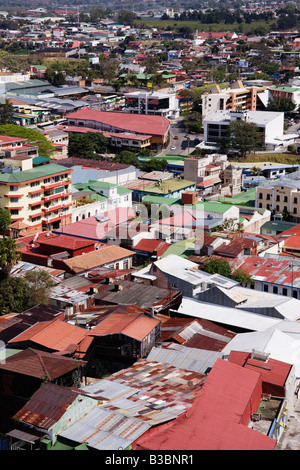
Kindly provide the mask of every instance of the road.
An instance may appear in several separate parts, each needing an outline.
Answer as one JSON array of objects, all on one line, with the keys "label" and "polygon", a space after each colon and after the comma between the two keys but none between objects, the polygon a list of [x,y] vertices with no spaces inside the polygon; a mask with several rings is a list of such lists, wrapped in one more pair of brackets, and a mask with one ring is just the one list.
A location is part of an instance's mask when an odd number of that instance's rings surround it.
[{"label": "road", "polygon": [[[165,149],[164,153],[176,155],[187,155],[193,151],[197,142],[195,144],[195,139],[200,139],[201,141],[201,136],[195,135],[197,134],[192,134],[187,132],[183,125],[183,119],[184,118],[180,117],[175,120],[170,121],[170,142],[169,146]],[[171,150],[171,147],[176,147],[175,149]],[[178,139],[173,138],[177,135]]]}]

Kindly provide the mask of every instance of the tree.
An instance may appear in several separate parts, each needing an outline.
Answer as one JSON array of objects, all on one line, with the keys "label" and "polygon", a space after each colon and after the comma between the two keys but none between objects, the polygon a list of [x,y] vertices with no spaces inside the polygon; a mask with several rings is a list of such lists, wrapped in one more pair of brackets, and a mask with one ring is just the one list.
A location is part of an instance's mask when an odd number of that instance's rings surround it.
[{"label": "tree", "polygon": [[40,304],[44,304],[44,305],[48,304],[50,292],[51,287],[54,287],[55,283],[52,279],[48,272],[41,270],[34,270],[26,272],[24,278],[27,283],[29,287],[30,299],[29,303],[32,306]]},{"label": "tree", "polygon": [[257,150],[259,148],[263,146],[262,138],[259,132],[259,128],[254,123],[248,122],[242,119],[237,119],[229,123],[228,130],[228,140],[229,148],[236,150],[240,152],[242,158],[244,158],[248,152]]},{"label": "tree", "polygon": [[231,277],[236,281],[240,283],[241,285],[245,287],[254,285],[254,281],[252,277],[242,269],[239,269],[233,273]]},{"label": "tree", "polygon": [[140,168],[141,165],[139,160],[134,152],[124,150],[120,152],[120,154],[115,157],[114,158],[112,161],[115,162],[127,164],[135,166],[136,168]]},{"label": "tree", "polygon": [[156,171],[165,171],[168,163],[166,159],[160,158],[151,158],[151,159],[147,161],[142,164],[142,170],[147,172]]},{"label": "tree", "polygon": [[278,98],[272,100],[268,102],[267,109],[267,111],[292,112],[295,108],[295,104],[291,99],[285,98]]},{"label": "tree", "polygon": [[74,133],[70,132],[69,135],[69,140],[68,153],[70,157],[77,157],[84,158],[93,159],[97,158],[97,155],[101,153],[106,153],[109,142],[107,138],[100,132]]},{"label": "tree", "polygon": [[206,271],[210,273],[211,274],[215,274],[215,273],[219,274],[223,276],[229,277],[231,273],[231,268],[228,262],[224,260],[218,259],[210,259],[207,264],[206,267]]},{"label": "tree", "polygon": [[0,315],[2,315],[13,312],[19,313],[25,311],[29,306],[30,294],[28,284],[23,278],[19,277],[8,277],[0,282]]},{"label": "tree", "polygon": [[4,104],[0,104],[0,124],[10,124],[15,123],[14,117],[14,109],[11,103],[10,103],[6,100]]},{"label": "tree", "polygon": [[5,209],[0,209],[0,235],[1,233],[4,237],[6,233],[9,225],[11,224],[11,214],[9,210]]},{"label": "tree", "polygon": [[20,126],[16,124],[5,124],[0,126],[0,135],[4,135],[8,136],[19,137],[27,139],[30,144],[37,146],[39,150],[39,154],[48,158],[55,149],[55,148],[47,138],[39,131],[32,129]]},{"label": "tree", "polygon": [[223,229],[232,232],[242,232],[243,230],[243,224],[236,218],[225,218],[223,224]]},{"label": "tree", "polygon": [[21,260],[21,252],[17,250],[17,245],[15,240],[10,238],[3,238],[0,242],[0,259],[1,277],[7,279],[12,268],[16,264]]},{"label": "tree", "polygon": [[119,23],[132,26],[134,22],[134,21],[137,17],[136,13],[133,12],[128,10],[122,9],[118,14],[118,19]]}]

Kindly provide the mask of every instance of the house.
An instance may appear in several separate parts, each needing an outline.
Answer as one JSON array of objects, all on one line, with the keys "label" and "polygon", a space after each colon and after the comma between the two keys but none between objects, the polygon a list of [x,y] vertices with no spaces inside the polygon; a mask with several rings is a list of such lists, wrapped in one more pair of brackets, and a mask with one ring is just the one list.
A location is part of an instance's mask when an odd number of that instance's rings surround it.
[{"label": "house", "polygon": [[7,343],[9,348],[24,349],[30,347],[47,352],[58,352],[62,355],[69,357],[72,355],[77,348],[78,344],[86,337],[86,331],[76,326],[70,325],[59,319],[54,320],[39,322],[31,326],[20,334],[12,339]]},{"label": "house", "polygon": [[[183,317],[191,319],[207,320],[224,328],[236,333],[244,332],[245,333],[256,331],[262,331],[274,327],[280,322],[282,317],[277,317],[268,315],[264,315],[244,309],[237,309],[237,308],[224,305],[191,298],[183,296],[181,304],[175,313],[171,311],[171,315],[176,315],[176,317]],[[286,320],[290,320],[288,316]]]},{"label": "house", "polygon": [[108,267],[112,269],[129,269],[132,265],[132,260],[134,253],[127,249],[120,247],[103,244],[98,246],[97,250],[79,255],[73,258],[57,260],[57,264],[68,273],[72,275],[80,274],[81,275],[86,275],[90,272],[101,267]]},{"label": "house", "polygon": [[98,293],[95,294],[95,305],[135,305],[143,309],[152,315],[159,312],[167,314],[171,308],[176,308],[180,305],[181,299],[181,293],[175,289],[163,288],[156,286],[151,286],[127,280],[116,280],[105,285],[104,281],[100,287],[98,284]]},{"label": "house", "polygon": [[[62,450],[72,450],[71,446],[64,445],[57,440],[60,431],[72,425],[83,413],[95,408],[97,404],[96,400],[91,397],[83,395],[78,390],[51,383],[46,383],[41,386],[32,396],[22,408],[18,410],[14,416],[18,424],[16,428],[10,430],[6,435],[9,437],[12,450],[47,450],[52,448]],[[78,445],[74,450],[82,450],[82,446]]]},{"label": "house", "polygon": [[160,333],[160,321],[143,313],[127,313],[115,311],[107,316],[89,331],[87,333],[86,339],[78,349],[78,353],[81,357],[86,345],[86,357],[90,359],[86,369],[89,376],[93,376],[95,373],[94,367],[95,359],[106,365],[109,371],[112,363],[118,363],[125,364],[132,363],[146,356],[154,345]]},{"label": "house", "polygon": [[271,257],[263,258],[259,256],[249,256],[239,268],[251,276],[254,281],[254,289],[259,291],[268,292],[281,295],[285,297],[291,297],[295,299],[300,299],[300,289],[299,280],[300,276],[298,263],[293,260],[286,257],[282,259],[278,259]]},{"label": "house", "polygon": [[133,250],[136,254],[134,258],[134,264],[138,265],[146,262],[149,260],[159,259],[164,252],[170,247],[170,244],[163,241],[154,239],[142,238],[133,248]]},{"label": "house", "polygon": [[287,419],[293,411],[295,406],[295,388],[297,384],[294,365],[286,362],[279,361],[269,357],[269,354],[261,354],[257,351],[253,350],[251,353],[240,351],[233,351],[229,354],[228,361],[234,363],[251,370],[260,370],[262,377],[262,391],[266,402],[270,401],[272,397],[279,397],[283,399],[286,411]]},{"label": "house", "polygon": [[[152,263],[151,267],[148,270],[149,275],[156,277],[154,283],[157,287],[173,289],[182,292],[183,296],[191,297],[195,297],[202,291],[207,289],[209,285],[225,285],[232,286],[238,283],[225,277],[216,274],[212,275],[206,272],[199,270],[199,265],[177,255],[169,254],[163,258]],[[137,271],[137,276],[140,274]]]},{"label": "house", "polygon": [[262,378],[258,372],[246,369],[222,359],[217,359],[211,370],[192,407],[171,423],[165,424],[151,429],[133,443],[133,450],[164,451],[173,449],[189,451],[194,449],[203,450],[276,450],[276,439],[265,435],[253,429],[249,425],[252,414],[257,412],[262,395]]}]

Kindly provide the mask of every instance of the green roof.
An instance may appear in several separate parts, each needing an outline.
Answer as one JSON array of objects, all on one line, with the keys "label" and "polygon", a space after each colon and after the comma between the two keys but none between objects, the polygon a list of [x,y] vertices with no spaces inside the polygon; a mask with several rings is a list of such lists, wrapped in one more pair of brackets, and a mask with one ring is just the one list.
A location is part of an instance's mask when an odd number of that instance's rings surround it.
[{"label": "green roof", "polygon": [[147,202],[155,204],[164,204],[171,205],[176,204],[181,205],[181,198],[163,198],[159,196],[151,195],[146,195],[145,197],[144,195],[142,202]]},{"label": "green roof", "polygon": [[160,194],[164,195],[173,192],[181,190],[187,188],[191,186],[195,186],[195,182],[186,180],[181,180],[173,178],[172,178],[168,180],[162,181],[161,185],[159,185],[155,183],[147,188],[145,192],[150,193],[156,194]]},{"label": "green roof", "polygon": [[245,205],[253,207],[255,204],[256,187],[253,187],[244,192],[238,194],[232,197],[221,197],[217,199],[221,202],[224,202],[236,205]]},{"label": "green roof", "polygon": [[28,181],[40,179],[49,177],[52,175],[65,172],[70,172],[70,168],[65,167],[54,163],[50,163],[45,165],[44,165],[31,169],[22,171],[18,171],[13,173],[0,173],[0,183],[12,183],[10,184],[17,183],[25,183]]},{"label": "green roof", "polygon": [[204,209],[202,210],[213,212],[225,214],[231,207],[235,205],[235,204],[229,205],[231,204],[222,204],[221,202],[211,201],[200,201],[195,204],[192,207],[199,210],[200,209]]},{"label": "green roof", "polygon": [[194,244],[195,238],[190,238],[192,239],[188,239],[175,243],[174,243],[163,253],[162,258],[167,256],[171,254],[174,254],[181,257],[186,258],[194,254]]}]

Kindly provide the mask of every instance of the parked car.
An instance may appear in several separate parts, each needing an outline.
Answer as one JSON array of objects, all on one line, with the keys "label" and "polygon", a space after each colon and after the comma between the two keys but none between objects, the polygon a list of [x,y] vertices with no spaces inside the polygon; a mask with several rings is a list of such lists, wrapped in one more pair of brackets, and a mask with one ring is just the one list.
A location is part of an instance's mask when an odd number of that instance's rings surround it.
[{"label": "parked car", "polygon": [[178,136],[176,136],[178,135],[174,136],[174,140],[178,140]]},{"label": "parked car", "polygon": [[171,150],[175,150],[176,148],[176,146],[172,146],[171,149]]}]

